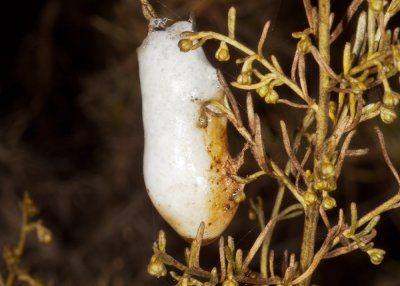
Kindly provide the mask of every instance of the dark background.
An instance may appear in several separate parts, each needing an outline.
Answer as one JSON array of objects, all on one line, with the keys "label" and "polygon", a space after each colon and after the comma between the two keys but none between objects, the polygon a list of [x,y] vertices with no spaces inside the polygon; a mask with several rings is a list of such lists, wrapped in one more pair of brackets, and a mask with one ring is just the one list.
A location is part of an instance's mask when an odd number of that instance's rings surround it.
[{"label": "dark background", "polygon": [[[167,231],[169,253],[182,260],[185,243],[166,225],[153,208],[145,190],[142,173],[143,134],[137,60],[135,50],[147,34],[147,25],[137,0],[106,1],[79,0],[40,0],[34,1],[3,1],[0,11],[0,247],[16,241],[20,224],[20,214],[18,203],[24,191],[29,191],[41,210],[40,216],[53,233],[53,243],[47,246],[39,245],[34,235],[29,238],[22,266],[49,285],[175,285],[170,279],[155,279],[147,274],[146,267],[151,255],[151,246],[161,228]],[[271,18],[272,24],[265,50],[267,54],[275,53],[288,73],[296,41],[290,37],[291,32],[304,29],[306,23],[301,1],[286,0],[248,1],[209,0],[205,1],[162,0],[152,2],[158,14],[175,20],[187,19],[191,10],[195,13],[198,29],[226,33],[226,13],[231,4],[237,8],[237,38],[251,47],[256,47],[264,22]],[[381,156],[372,126],[376,124],[382,127],[385,133],[389,152],[396,166],[400,167],[399,128],[398,120],[390,127],[383,126],[378,119],[361,125],[352,147],[371,147],[370,155],[362,158],[348,160],[335,196],[347,214],[351,200],[358,202],[361,215],[396,192],[396,185]],[[382,216],[375,241],[377,246],[388,251],[382,266],[370,265],[368,256],[360,251],[333,260],[323,261],[314,278],[315,283],[322,285],[400,285],[400,212],[396,210]],[[292,134],[303,113],[281,106],[266,107],[257,99],[257,111],[263,114],[264,135],[269,153],[278,161],[287,158],[279,142],[278,120],[284,117]],[[301,241],[301,218],[278,226],[273,241],[278,259],[282,256],[283,250],[297,251]],[[247,220],[248,205],[246,201],[240,208],[238,215],[226,233],[234,235],[238,246],[247,251],[258,232],[256,224]],[[269,213],[277,186],[271,179],[263,178],[248,188],[248,198],[259,193],[266,201],[266,212]],[[203,265],[217,264],[216,245],[204,247]],[[234,78],[240,68],[234,64],[221,66],[228,81]],[[346,35],[334,46],[333,66],[340,68],[340,50]],[[316,89],[317,70],[308,70],[312,89]],[[214,53],[217,44],[211,43],[205,45],[209,56]],[[341,2],[335,1],[337,15],[343,15],[344,7]],[[318,245],[323,241],[324,233],[318,234]],[[367,97],[372,100],[377,97],[372,91]],[[251,165],[242,172],[251,171]]]}]

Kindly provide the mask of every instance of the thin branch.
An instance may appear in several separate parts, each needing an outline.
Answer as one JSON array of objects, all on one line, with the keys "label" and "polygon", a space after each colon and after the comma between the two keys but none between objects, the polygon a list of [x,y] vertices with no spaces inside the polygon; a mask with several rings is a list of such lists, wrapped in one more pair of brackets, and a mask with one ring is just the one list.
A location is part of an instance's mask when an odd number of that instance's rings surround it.
[{"label": "thin branch", "polygon": [[363,102],[362,95],[361,93],[358,93],[354,95],[357,97],[356,113],[350,125],[345,130],[346,132],[351,130],[355,128],[359,123],[361,119],[362,115]]},{"label": "thin branch", "polygon": [[338,225],[333,227],[332,227],[324,241],[324,242],[319,250],[314,256],[312,261],[310,265],[305,272],[304,272],[294,280],[293,279],[292,285],[297,284],[301,282],[311,276],[321,261],[329,250],[329,249],[334,238],[339,234],[340,230],[340,226]]},{"label": "thin branch", "polygon": [[262,139],[261,128],[260,119],[257,114],[256,116],[255,114],[254,123],[255,123],[254,130],[255,134],[254,135],[254,139],[255,143],[252,147],[251,150],[256,161],[261,169],[271,176],[273,176],[270,169],[267,164],[266,156]]},{"label": "thin branch", "polygon": [[302,205],[298,204],[297,204],[290,206],[284,210],[277,216],[273,218],[272,217],[263,229],[255,241],[244,261],[242,265],[240,272],[244,274],[247,270],[250,263],[255,255],[262,244],[264,240],[264,239],[271,229],[272,225],[274,225],[276,221],[280,220],[283,217],[287,215],[292,212],[303,209]]},{"label": "thin branch", "polygon": [[162,262],[167,265],[171,266],[179,270],[187,273],[190,274],[205,278],[209,278],[211,277],[211,273],[205,270],[198,268],[191,268],[186,266],[175,259],[171,256],[164,252],[158,252],[157,255],[161,262]]},{"label": "thin branch", "polygon": [[242,177],[238,175],[231,175],[233,179],[240,183],[241,184],[248,184],[254,181],[260,177],[261,176],[266,175],[265,171],[261,170],[261,171],[256,172],[250,175],[245,176],[247,177]]},{"label": "thin branch", "polygon": [[298,67],[298,63],[300,55],[300,51],[297,49],[296,49],[292,64],[291,69],[291,80],[296,83],[296,72]]},{"label": "thin branch", "polygon": [[303,4],[305,9],[307,19],[309,26],[313,31],[314,34],[316,34],[315,27],[312,14],[312,10],[313,8],[311,4],[310,0],[303,0]]},{"label": "thin branch", "polygon": [[[307,148],[306,153],[305,153],[303,158],[301,162],[301,166],[303,170],[304,168],[304,167],[308,160],[310,156],[313,149],[313,148],[312,144],[308,144],[310,145]],[[299,185],[300,174],[299,172],[296,176],[296,179],[295,184],[297,188]]]},{"label": "thin branch", "polygon": [[274,250],[272,250],[270,251],[269,260],[269,270],[271,277],[274,277],[275,276],[274,269]]},{"label": "thin branch", "polygon": [[381,148],[382,154],[386,163],[391,171],[397,182],[400,188],[400,177],[392,162],[391,161],[386,149],[385,144],[385,140],[382,132],[377,125],[376,127],[375,125],[374,129],[377,134],[379,141],[379,143]]},{"label": "thin branch", "polygon": [[338,178],[341,173],[341,171],[346,155],[348,149],[352,139],[356,132],[357,131],[353,130],[347,135],[344,141],[335,167],[335,174],[337,178]]},{"label": "thin branch", "polygon": [[252,50],[239,42],[224,35],[210,31],[205,31],[201,32],[196,32],[182,33],[181,35],[193,41],[204,39],[206,40],[211,39],[220,40],[218,41],[223,41],[241,51],[249,56],[254,56],[255,60],[256,60],[267,69],[272,73],[276,75],[278,80],[280,80],[291,89],[300,97],[304,100],[304,96],[299,86],[289,78],[285,75],[279,72],[268,60],[261,56],[257,54]]},{"label": "thin branch", "polygon": [[280,122],[281,127],[283,144],[286,152],[293,167],[304,177],[304,171],[301,165],[296,157],[294,152],[292,148],[291,147],[289,138],[285,122],[282,119]]},{"label": "thin branch", "polygon": [[243,127],[243,123],[241,119],[239,108],[234,96],[231,91],[221,71],[222,70],[217,70],[217,76],[220,83],[228,99],[234,114],[239,126]]},{"label": "thin branch", "polygon": [[236,14],[236,9],[233,7],[231,7],[228,12],[228,33],[230,38],[233,39],[235,38],[235,32]]},{"label": "thin branch", "polygon": [[361,226],[370,221],[377,216],[389,210],[393,209],[400,201],[400,194],[399,190],[398,190],[396,195],[395,195],[378,206],[374,209],[369,212],[362,217],[360,219],[357,224],[357,228]]},{"label": "thin branch", "polygon": [[293,195],[303,207],[306,207],[302,193],[303,191],[296,186],[285,174],[276,163],[272,160],[270,160],[270,163],[273,171],[276,175],[277,179],[286,187]]},{"label": "thin branch", "polygon": [[258,43],[257,53],[261,56],[262,54],[262,49],[266,38],[270,27],[270,21],[267,21],[264,25],[262,33],[260,37],[260,39]]},{"label": "thin branch", "polygon": [[347,150],[346,152],[346,156],[349,157],[355,157],[362,156],[368,154],[369,150],[369,148],[363,148],[361,149],[351,150]]},{"label": "thin branch", "polygon": [[303,54],[302,53],[299,57],[298,64],[298,71],[300,83],[301,88],[306,99],[308,99],[309,104],[313,102],[313,100],[309,97],[308,92],[307,82],[306,77],[305,62],[305,58]]},{"label": "thin branch", "polygon": [[284,99],[280,99],[276,102],[278,103],[285,104],[287,105],[295,108],[306,109],[310,108],[310,105],[304,104],[300,104]]},{"label": "thin branch", "polygon": [[327,215],[325,210],[322,205],[321,205],[319,209],[320,214],[324,224],[327,229],[329,230],[331,227],[328,216]]},{"label": "thin branch", "polygon": [[[359,242],[352,242],[351,244],[341,247],[337,248],[326,253],[323,259],[328,259],[343,255],[358,249],[359,247]],[[370,242],[376,236],[377,232],[373,229],[370,233],[364,236],[360,237],[360,241],[366,244]]]},{"label": "thin branch", "polygon": [[284,72],[281,66],[278,61],[278,60],[275,55],[272,54],[270,57],[271,57],[271,61],[273,65],[277,70],[278,71],[282,74],[284,74]]},{"label": "thin branch", "polygon": [[191,253],[189,261],[189,267],[199,268],[199,260],[200,252],[203,236],[204,236],[205,224],[204,222],[201,222],[199,228],[198,228],[195,240],[193,240],[191,247]]},{"label": "thin branch", "polygon": [[[251,135],[247,130],[246,128],[242,126],[240,120],[238,123],[238,118],[236,118],[233,112],[228,108],[219,102],[217,101],[211,101],[205,106],[205,110],[209,113],[215,116],[221,116],[221,114],[224,114],[227,118],[234,126],[239,133],[252,147],[255,143]],[[221,113],[216,113],[212,108],[216,108]]]},{"label": "thin branch", "polygon": [[349,23],[351,19],[355,13],[358,9],[361,4],[364,0],[353,0],[351,4],[349,6],[346,12],[346,14],[338,24],[334,30],[331,34],[331,38],[330,41],[331,43],[334,42],[343,31],[344,30],[344,26]]},{"label": "thin branch", "polygon": [[142,8],[142,12],[147,21],[151,21],[152,19],[157,18],[157,15],[155,11],[151,5],[148,1],[149,0],[140,0],[141,2]]},{"label": "thin branch", "polygon": [[225,280],[226,274],[225,254],[224,246],[224,239],[222,235],[219,240],[219,254],[220,262],[221,274],[220,281],[221,283]]},{"label": "thin branch", "polygon": [[253,103],[251,94],[252,93],[248,92],[246,98],[246,104],[248,120],[249,127],[252,134],[253,136],[255,132],[255,127],[254,116],[255,116]]},{"label": "thin branch", "polygon": [[318,64],[330,77],[334,79],[338,82],[340,82],[340,78],[331,68],[322,57],[322,56],[318,50],[315,46],[312,46],[311,48],[311,52],[314,58]]}]

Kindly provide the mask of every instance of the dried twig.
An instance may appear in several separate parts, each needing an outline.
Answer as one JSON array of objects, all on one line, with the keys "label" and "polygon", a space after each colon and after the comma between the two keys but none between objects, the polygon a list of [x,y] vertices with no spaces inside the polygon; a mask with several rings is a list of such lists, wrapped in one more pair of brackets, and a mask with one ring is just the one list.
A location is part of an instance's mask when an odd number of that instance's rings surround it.
[{"label": "dried twig", "polygon": [[241,119],[239,108],[234,96],[233,95],[221,71],[222,70],[217,70],[217,73],[218,79],[228,99],[232,109],[237,123],[239,127],[243,127],[243,123]]},{"label": "dried twig", "polygon": [[222,235],[219,240],[219,250],[220,266],[221,272],[220,281],[221,283],[225,280],[226,274],[225,254],[224,246],[225,248],[224,239]]},{"label": "dried twig", "polygon": [[287,131],[285,122],[282,119],[280,122],[281,127],[283,144],[286,152],[293,167],[304,177],[304,171],[301,165],[297,159],[295,155],[293,150],[292,150],[289,138]]},{"label": "dried twig", "polygon": [[306,109],[310,108],[310,106],[305,104],[300,104],[284,99],[279,99],[277,103],[285,104],[291,106],[295,108]]},{"label": "dried twig", "polygon": [[296,284],[297,284],[306,279],[311,275],[312,275],[315,270],[328,251],[334,238],[339,234],[341,226],[337,225],[337,226],[332,227],[329,231],[321,247],[315,255],[310,265],[305,272],[304,272],[299,276],[291,283]]},{"label": "dried twig", "polygon": [[300,55],[300,51],[297,49],[296,49],[292,64],[291,69],[291,80],[294,82],[296,82],[296,73],[298,66],[299,59]]},{"label": "dried twig", "polygon": [[267,36],[270,25],[270,21],[267,21],[264,25],[262,33],[260,37],[260,39],[258,43],[257,51],[259,55],[262,55],[262,50],[265,40]]},{"label": "dried twig", "polygon": [[302,205],[298,204],[296,204],[289,207],[284,210],[277,216],[273,218],[272,217],[258,236],[256,240],[253,244],[251,248],[242,265],[240,272],[244,274],[247,270],[250,263],[260,247],[266,236],[271,229],[272,225],[277,221],[283,217],[284,217],[292,212],[303,209]]},{"label": "dried twig", "polygon": [[339,35],[343,32],[345,25],[350,22],[351,19],[355,13],[358,9],[361,4],[364,0],[353,0],[351,4],[349,6],[346,12],[346,14],[343,18],[337,25],[333,32],[331,34],[331,40],[330,38],[331,43],[335,41]]},{"label": "dried twig", "polygon": [[[339,247],[326,253],[323,259],[327,259],[336,257],[342,255],[343,255],[358,249],[359,247],[359,242],[353,242],[348,245],[341,247]],[[370,233],[366,235],[359,238],[361,242],[366,244],[370,242],[376,236],[377,232],[373,229]]]},{"label": "dried twig", "polygon": [[248,121],[249,127],[252,134],[254,137],[255,131],[255,127],[254,116],[255,116],[253,103],[251,94],[249,93],[247,93],[246,100],[247,111]]},{"label": "dried twig", "polygon": [[340,176],[342,167],[346,156],[347,151],[351,142],[353,136],[355,135],[356,131],[354,130],[347,135],[345,141],[344,141],[335,167],[335,176],[338,178]]},{"label": "dried twig", "polygon": [[149,0],[140,0],[141,2],[142,8],[142,12],[147,21],[150,21],[155,18],[158,18],[156,13],[152,6],[151,5],[148,1]]},{"label": "dried twig", "polygon": [[319,209],[320,214],[324,224],[327,229],[329,230],[331,227],[328,216],[327,215],[325,210],[322,205],[321,205]]},{"label": "dried twig", "polygon": [[340,82],[340,78],[332,69],[326,62],[322,57],[318,49],[314,46],[311,47],[311,52],[314,58],[318,64],[330,77],[338,82]]},{"label": "dried twig", "polygon": [[400,177],[392,162],[391,161],[386,149],[384,137],[382,131],[378,128],[380,127],[375,126],[374,129],[378,137],[380,146],[381,148],[382,154],[386,163],[391,171],[397,182],[400,188]]},{"label": "dried twig", "polygon": [[305,9],[306,15],[308,22],[309,26],[316,35],[316,29],[315,22],[313,18],[314,18],[312,14],[313,14],[312,12],[313,8],[311,4],[310,0],[303,0],[303,4]]},{"label": "dried twig", "polygon": [[308,92],[308,90],[306,77],[305,62],[305,58],[303,54],[302,53],[299,57],[298,64],[298,71],[300,83],[301,88],[305,97],[305,98],[309,99],[309,104],[314,101],[309,97]]}]

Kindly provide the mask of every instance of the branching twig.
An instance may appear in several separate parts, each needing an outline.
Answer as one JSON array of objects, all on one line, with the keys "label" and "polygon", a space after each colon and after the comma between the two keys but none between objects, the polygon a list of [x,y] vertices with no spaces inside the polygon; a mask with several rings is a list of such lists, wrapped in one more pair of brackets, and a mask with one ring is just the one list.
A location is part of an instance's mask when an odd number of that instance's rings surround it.
[{"label": "branching twig", "polygon": [[342,146],[335,168],[335,176],[338,178],[341,173],[341,171],[349,146],[353,136],[355,135],[356,131],[351,131],[346,137],[346,138]]},{"label": "branching twig", "polygon": [[312,275],[315,270],[330,248],[333,240],[339,233],[341,228],[342,227],[338,225],[333,227],[329,230],[329,231],[324,241],[324,242],[318,252],[315,254],[313,259],[310,265],[306,271],[304,272],[291,283],[296,284],[297,284],[308,278],[311,274]]},{"label": "branching twig", "polygon": [[304,177],[304,171],[301,165],[297,159],[292,149],[290,144],[290,140],[288,135],[285,122],[282,119],[280,122],[282,134],[282,138],[285,149],[286,152],[288,156],[292,166]]},{"label": "branching twig", "polygon": [[331,34],[331,40],[330,38],[331,43],[334,42],[343,31],[346,24],[350,22],[351,19],[355,13],[358,9],[361,4],[364,0],[353,0],[351,4],[349,6],[343,19],[339,22],[334,30]]},{"label": "branching twig", "polygon": [[300,204],[296,204],[289,207],[284,210],[277,216],[273,218],[271,218],[267,224],[261,232],[254,243],[244,261],[242,265],[242,268],[240,272],[243,273],[247,270],[250,263],[260,247],[265,237],[271,229],[271,226],[277,221],[283,218],[292,212],[303,209],[301,205]]}]

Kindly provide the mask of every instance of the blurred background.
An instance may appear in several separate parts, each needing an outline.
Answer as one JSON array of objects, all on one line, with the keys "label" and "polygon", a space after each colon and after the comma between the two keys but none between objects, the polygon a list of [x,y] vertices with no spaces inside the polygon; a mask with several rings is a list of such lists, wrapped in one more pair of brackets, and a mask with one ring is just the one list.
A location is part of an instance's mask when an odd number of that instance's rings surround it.
[{"label": "blurred background", "polygon": [[[3,1],[0,10],[1,33],[0,56],[0,246],[16,242],[20,225],[19,202],[24,191],[28,191],[41,210],[40,216],[53,233],[53,242],[46,246],[40,245],[34,235],[29,238],[22,264],[25,269],[49,285],[175,285],[169,278],[157,279],[147,275],[146,268],[151,255],[151,247],[160,228],[166,230],[168,241],[167,248],[175,257],[182,260],[185,242],[174,233],[153,208],[146,192],[142,176],[143,132],[141,118],[141,103],[136,50],[147,34],[147,26],[138,0],[72,0],[38,0],[34,1]],[[267,55],[275,54],[288,73],[296,42],[290,32],[302,30],[307,26],[301,1],[285,0],[204,0],[157,0],[151,2],[159,15],[175,20],[186,20],[193,11],[199,29],[226,33],[226,13],[233,4],[237,9],[237,38],[250,47],[255,47],[265,21],[271,19],[272,25],[264,50]],[[372,126],[377,124],[384,130],[390,154],[396,166],[400,168],[399,121],[388,127],[376,120],[361,125],[351,147],[372,147],[369,155],[362,158],[347,160],[335,197],[348,214],[350,201],[358,201],[361,215],[396,192],[396,184],[381,156]],[[396,210],[382,216],[375,245],[387,251],[384,263],[378,267],[371,264],[366,254],[356,251],[344,257],[323,261],[313,280],[319,285],[400,285],[400,211]],[[303,113],[281,106],[269,107],[256,98],[257,110],[262,116],[268,154],[283,164],[286,156],[279,142],[279,119],[284,118],[292,135]],[[302,218],[278,225],[272,242],[278,260],[286,249],[296,253],[301,242]],[[248,222],[249,203],[241,204],[238,214],[226,233],[235,237],[237,246],[247,251],[259,230],[255,222]],[[266,177],[248,187],[248,198],[260,194],[266,201],[266,214],[270,211],[277,187],[275,182]],[[210,245],[203,249],[203,265],[207,267],[217,263],[216,245]],[[212,62],[222,69],[228,81],[235,77],[240,68],[233,63],[222,65]],[[352,33],[345,33],[334,46],[333,66],[340,68],[340,51],[343,40]],[[346,1],[334,1],[339,16],[344,14]],[[218,44],[210,43],[206,45],[206,53],[212,57]],[[325,235],[321,230],[316,243],[322,244]],[[241,171],[245,174],[254,169],[251,163]],[[308,70],[311,79],[318,75],[317,70]],[[372,92],[366,96],[372,101],[379,97]],[[233,130],[230,138],[234,142],[240,142]],[[236,152],[241,144],[233,143],[232,152]],[[316,89],[316,79],[311,82],[311,89]],[[4,263],[0,263],[4,275]],[[239,102],[243,102],[239,91]]]}]

